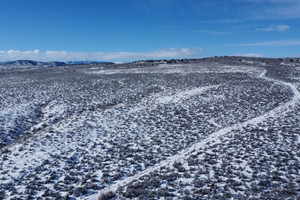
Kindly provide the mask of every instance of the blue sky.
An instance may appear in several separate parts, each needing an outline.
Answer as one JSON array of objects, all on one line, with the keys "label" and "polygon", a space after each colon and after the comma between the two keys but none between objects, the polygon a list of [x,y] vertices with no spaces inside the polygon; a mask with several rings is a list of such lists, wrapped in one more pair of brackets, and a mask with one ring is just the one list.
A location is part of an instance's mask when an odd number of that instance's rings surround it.
[{"label": "blue sky", "polygon": [[21,59],[48,60],[58,60],[62,61],[75,60],[126,61],[145,59],[180,58],[195,58],[213,56],[234,55],[276,57],[291,57],[300,56],[300,0],[294,0],[0,0],[0,61]]}]

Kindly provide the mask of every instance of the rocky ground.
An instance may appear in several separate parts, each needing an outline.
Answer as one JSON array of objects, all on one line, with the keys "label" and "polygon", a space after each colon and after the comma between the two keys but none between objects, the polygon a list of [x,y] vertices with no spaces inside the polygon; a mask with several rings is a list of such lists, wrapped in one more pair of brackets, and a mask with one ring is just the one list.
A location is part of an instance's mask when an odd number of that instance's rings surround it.
[{"label": "rocky ground", "polygon": [[300,199],[300,178],[299,174],[300,150],[300,62],[296,59],[272,59],[233,57],[215,57],[198,60],[145,61],[122,64],[98,64],[6,70],[0,71],[0,199],[134,199],[230,199]]}]

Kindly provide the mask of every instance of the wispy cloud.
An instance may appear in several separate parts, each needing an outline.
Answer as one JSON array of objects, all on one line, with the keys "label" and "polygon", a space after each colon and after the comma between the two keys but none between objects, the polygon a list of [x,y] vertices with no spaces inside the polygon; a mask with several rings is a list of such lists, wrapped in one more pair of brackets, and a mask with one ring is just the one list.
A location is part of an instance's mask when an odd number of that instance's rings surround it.
[{"label": "wispy cloud", "polygon": [[238,23],[244,21],[241,19],[222,19],[217,21],[220,23]]},{"label": "wispy cloud", "polygon": [[273,25],[263,28],[257,28],[254,30],[259,31],[267,31],[265,32],[273,31],[282,32],[287,30],[291,28],[290,26],[286,25]]},{"label": "wispy cloud", "polygon": [[277,3],[281,3],[294,2],[298,2],[298,0],[247,0],[245,1],[252,2],[264,2]]},{"label": "wispy cloud", "polygon": [[245,19],[220,19],[218,20],[204,20],[200,22],[203,23],[213,23],[228,24],[235,24],[245,21]]},{"label": "wispy cloud", "polygon": [[200,30],[196,32],[204,33],[212,35],[225,35],[233,33],[234,32],[230,32],[216,31],[204,30]]},{"label": "wispy cloud", "polygon": [[238,53],[236,54],[235,55],[235,56],[239,56],[252,57],[264,57],[264,55],[262,54],[256,53],[252,53],[242,54]]},{"label": "wispy cloud", "polygon": [[50,51],[40,52],[39,50],[29,51],[10,50],[6,51],[0,51],[0,61],[16,60],[21,59],[26,59],[44,61],[58,61],[81,60],[87,60],[110,61],[128,61],[144,59],[154,59],[187,58],[200,57],[202,49],[197,47],[193,49],[185,48],[178,49],[174,48],[168,49],[157,50],[149,52],[113,52],[109,53],[105,52],[79,52],[57,51]]},{"label": "wispy cloud", "polygon": [[257,19],[285,19],[300,18],[300,1],[298,0],[247,0],[249,3],[254,5],[258,8],[257,9],[249,11],[249,15]]},{"label": "wispy cloud", "polygon": [[228,46],[299,46],[300,44],[300,39],[296,39],[294,40],[281,40],[265,42],[255,43],[240,44],[236,44],[230,45]]},{"label": "wispy cloud", "polygon": [[[288,19],[296,19],[300,18],[300,0],[231,0],[229,1],[221,1],[228,3],[224,5],[231,5],[232,8],[239,8],[233,12],[229,9],[232,15],[226,15],[229,13],[224,12],[225,19],[221,19],[203,20],[202,23],[203,23],[238,24],[249,21],[264,20]],[[215,0],[211,2],[216,2]],[[222,12],[222,10],[219,11]]]}]

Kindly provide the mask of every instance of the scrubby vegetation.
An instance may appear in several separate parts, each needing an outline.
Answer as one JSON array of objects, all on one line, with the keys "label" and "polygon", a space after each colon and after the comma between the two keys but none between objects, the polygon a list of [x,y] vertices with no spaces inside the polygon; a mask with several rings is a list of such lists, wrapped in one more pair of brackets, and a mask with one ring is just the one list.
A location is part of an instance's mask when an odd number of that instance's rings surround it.
[{"label": "scrubby vegetation", "polygon": [[299,115],[300,63],[295,59],[266,59],[235,57],[216,57],[207,59],[147,61],[121,64],[96,64],[72,66],[4,70],[0,72],[0,181],[0,199],[40,199],[44,198],[57,199],[121,199],[126,198],[159,199],[160,197],[182,199],[220,199],[225,198],[244,199],[299,198],[299,147],[300,120]]}]

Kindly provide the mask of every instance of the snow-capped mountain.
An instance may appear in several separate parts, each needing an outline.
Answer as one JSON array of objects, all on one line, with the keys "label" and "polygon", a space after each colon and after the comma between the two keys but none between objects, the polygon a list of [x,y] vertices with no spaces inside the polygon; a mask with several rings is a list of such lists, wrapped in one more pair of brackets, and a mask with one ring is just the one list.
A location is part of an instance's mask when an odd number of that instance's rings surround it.
[{"label": "snow-capped mountain", "polygon": [[0,63],[0,70],[7,70],[24,69],[30,68],[43,67],[56,67],[65,66],[66,64],[67,63],[55,61],[45,62],[29,60],[15,60],[17,61],[13,61]]},{"label": "snow-capped mountain", "polygon": [[63,62],[53,61],[49,62],[45,62],[29,60],[18,60],[16,61],[8,62],[3,65],[19,66],[46,66],[44,65],[51,66],[63,66],[67,64]]},{"label": "snow-capped mountain", "polygon": [[53,61],[44,62],[40,61],[28,60],[15,60],[17,61],[0,62],[0,70],[7,70],[24,68],[43,67],[57,67],[69,65],[81,65],[100,64],[114,64],[113,62],[95,61],[69,61],[65,62]]}]

